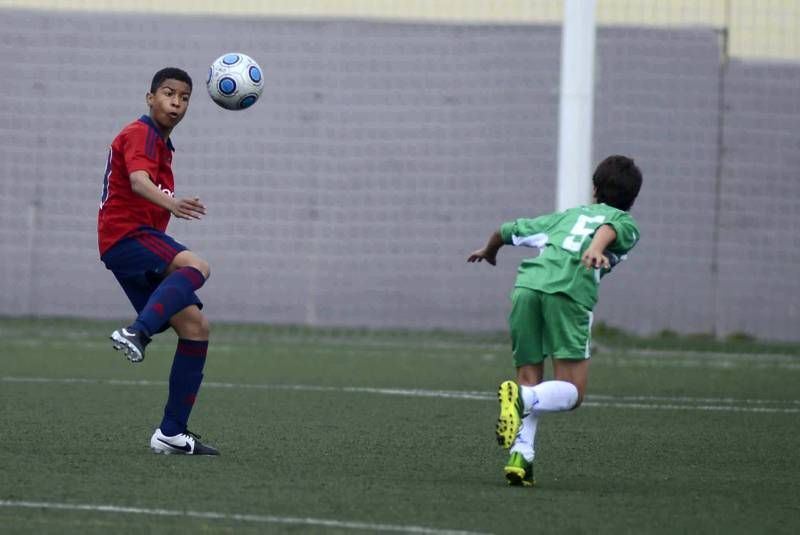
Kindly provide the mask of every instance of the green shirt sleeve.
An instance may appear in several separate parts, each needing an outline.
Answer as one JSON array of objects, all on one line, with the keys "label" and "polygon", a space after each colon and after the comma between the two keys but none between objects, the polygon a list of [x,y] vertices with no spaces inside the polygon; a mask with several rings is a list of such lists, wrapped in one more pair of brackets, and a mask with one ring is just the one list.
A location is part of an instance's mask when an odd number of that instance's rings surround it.
[{"label": "green shirt sleeve", "polygon": [[508,245],[512,243],[512,238],[516,224],[516,220],[511,222],[507,222],[502,224],[500,228],[500,233],[503,243]]},{"label": "green shirt sleeve", "polygon": [[609,246],[609,250],[618,255],[624,255],[634,247],[638,242],[640,238],[640,232],[638,226],[633,218],[626,212],[618,212],[620,213],[606,223],[614,229],[617,235],[616,240]]},{"label": "green shirt sleeve", "polygon": [[533,246],[540,241],[535,238],[545,232],[551,224],[553,218],[559,216],[557,213],[543,215],[533,219],[527,218],[522,218],[509,222],[503,223],[500,228],[500,234],[504,244],[511,245]]}]

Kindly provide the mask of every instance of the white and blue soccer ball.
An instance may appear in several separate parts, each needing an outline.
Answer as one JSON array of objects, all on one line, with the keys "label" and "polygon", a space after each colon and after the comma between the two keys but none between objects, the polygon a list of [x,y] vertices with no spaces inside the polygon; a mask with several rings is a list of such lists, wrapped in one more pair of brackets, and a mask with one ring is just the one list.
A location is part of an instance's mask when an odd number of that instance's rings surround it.
[{"label": "white and blue soccer ball", "polygon": [[237,110],[249,108],[259,99],[264,87],[263,72],[258,63],[246,54],[235,52],[225,54],[216,59],[209,67],[207,86],[208,92],[212,100],[221,107],[231,110]]}]

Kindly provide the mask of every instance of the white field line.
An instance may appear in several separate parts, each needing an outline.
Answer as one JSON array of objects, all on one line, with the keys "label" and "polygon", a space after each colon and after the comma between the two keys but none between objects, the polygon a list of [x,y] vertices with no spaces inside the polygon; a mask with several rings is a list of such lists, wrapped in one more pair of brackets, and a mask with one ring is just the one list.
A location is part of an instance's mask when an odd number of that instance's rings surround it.
[{"label": "white field line", "polygon": [[[240,350],[242,345],[249,345],[255,342],[293,345],[313,341],[321,345],[326,344],[335,345],[339,348],[379,349],[410,349],[414,350],[437,349],[466,350],[475,349],[494,350],[510,354],[511,348],[510,338],[505,342],[494,340],[481,341],[477,336],[474,340],[415,338],[412,333],[393,335],[346,334],[340,335],[310,335],[282,333],[262,333],[251,337],[245,333],[238,342],[237,335],[229,333],[221,335],[215,346],[223,347],[227,350]],[[672,349],[654,349],[610,346],[604,343],[596,343],[595,347],[598,355],[673,357],[677,355],[689,358],[711,359],[724,358],[754,360],[768,359],[796,362],[800,359],[800,355],[788,353],[737,353],[731,352]],[[76,330],[59,333],[59,338],[68,343],[80,342],[86,344],[108,345],[96,330]],[[18,339],[19,332],[12,329],[4,329],[0,326],[0,334],[6,342],[21,343],[37,346],[42,344],[43,340],[27,336]],[[58,341],[51,338],[45,342],[49,345]]]},{"label": "white field line", "polygon": [[[781,354],[752,354],[672,350],[668,351],[627,349],[617,350],[602,348],[593,359],[593,365],[612,368],[719,369],[777,370],[800,371],[800,356]],[[389,357],[396,358],[399,350],[418,358],[443,359],[462,358],[456,354],[438,354],[425,351],[435,349],[484,349],[483,357],[490,359],[507,357],[508,349],[504,346],[471,346],[464,344],[443,342],[430,345],[421,345],[414,343],[408,345],[389,343],[385,344],[359,343],[351,343],[347,341],[335,347],[318,346],[314,350],[315,354],[339,357],[351,356],[375,358]],[[110,347],[109,343],[95,339],[89,340],[67,340],[11,339],[5,341],[6,347],[33,348],[52,346],[74,348],[76,343],[80,343],[82,348],[101,349]],[[214,343],[213,352],[234,354],[242,350],[242,346],[235,344]],[[388,356],[385,351],[393,348],[397,350]]]},{"label": "white field line", "polygon": [[[510,352],[510,344],[502,344],[487,342],[477,342],[473,343],[453,341],[420,341],[410,337],[405,341],[390,341],[372,340],[367,337],[362,340],[355,337],[312,337],[308,339],[281,336],[275,337],[265,337],[261,339],[248,339],[245,335],[240,342],[228,337],[219,341],[212,342],[215,348],[223,348],[227,351],[239,351],[243,347],[251,346],[256,343],[286,347],[292,347],[300,343],[306,344],[313,342],[321,346],[327,345],[334,346],[330,350],[374,350],[378,351],[387,350],[407,350],[418,353],[427,349],[436,350],[492,350]],[[37,347],[57,345],[62,346],[74,346],[78,343],[82,346],[96,348],[110,346],[103,337],[95,335],[89,337],[77,336],[52,339],[5,337],[5,344],[23,347]]]},{"label": "white field line", "polygon": [[800,409],[784,408],[754,407],[721,406],[705,405],[678,405],[662,404],[656,405],[618,402],[614,403],[600,403],[587,401],[581,406],[594,407],[604,407],[634,409],[686,410],[705,411],[732,412],[769,413],[800,413]]},{"label": "white field line", "polygon": [[599,399],[613,401],[623,400],[624,401],[657,401],[676,402],[699,403],[746,404],[787,404],[800,406],[800,400],[777,400],[755,399],[719,398],[678,397],[666,396],[611,396],[594,394],[596,395],[586,396],[592,400]]},{"label": "white field line", "polygon": [[424,526],[380,524],[333,520],[307,517],[288,517],[272,515],[246,514],[229,514],[229,513],[183,510],[156,509],[99,504],[79,504],[27,501],[0,500],[0,507],[94,512],[118,514],[136,514],[148,516],[175,517],[184,517],[211,520],[221,520],[260,523],[325,527],[330,528],[361,530],[380,532],[395,532],[436,535],[476,535],[482,532],[428,528]]},{"label": "white field line", "polygon": [[688,350],[678,349],[672,350],[624,348],[624,349],[603,346],[599,346],[598,353],[605,355],[610,354],[620,356],[633,356],[663,358],[674,358],[676,355],[687,358],[710,359],[733,359],[756,360],[766,359],[777,361],[795,362],[800,361],[800,356],[780,353],[736,353]]},{"label": "white field line", "polygon": [[699,360],[683,359],[676,360],[656,359],[649,357],[634,358],[628,357],[614,357],[606,359],[595,356],[593,365],[614,368],[655,368],[662,369],[677,368],[700,369],[777,370],[795,371],[800,370],[800,362],[794,363],[766,362],[714,359]]},{"label": "white field line", "polygon": [[[410,336],[406,339],[393,340],[389,339],[374,339],[369,336],[322,336],[307,338],[285,335],[265,336],[255,340],[249,339],[245,334],[240,344],[228,337],[218,342],[214,342],[214,347],[222,351],[240,351],[243,345],[250,345],[255,341],[280,345],[313,342],[338,346],[330,350],[335,351],[351,349],[409,349],[413,350],[438,349],[466,350],[473,349],[494,350],[510,354],[511,350],[510,343],[448,340],[417,340]],[[599,360],[600,356],[673,358],[680,357],[703,360],[712,359],[722,359],[756,361],[789,362],[795,363],[800,362],[800,356],[786,353],[744,353],[704,351],[683,349],[652,349],[629,347],[617,347],[598,344],[595,349]],[[18,338],[14,332],[5,333],[0,327],[0,336],[4,335],[5,343],[25,347],[38,347],[57,344],[70,345],[77,343],[94,348],[109,347],[109,342],[97,333],[82,332],[57,339]]]},{"label": "white field line", "polygon": [[[766,413],[800,413],[800,400],[781,400],[685,397],[588,395],[583,405],[587,407],[636,409],[645,410],[688,410]],[[366,387],[339,387],[293,384],[259,384],[212,382],[204,382],[202,388],[274,390],[317,392],[335,392],[445,399],[458,399],[487,401],[496,399],[496,393],[487,391],[457,391]],[[165,381],[75,378],[17,377],[5,376],[0,378],[0,382],[12,383],[87,384],[101,384],[119,386],[165,387],[169,384]]]}]

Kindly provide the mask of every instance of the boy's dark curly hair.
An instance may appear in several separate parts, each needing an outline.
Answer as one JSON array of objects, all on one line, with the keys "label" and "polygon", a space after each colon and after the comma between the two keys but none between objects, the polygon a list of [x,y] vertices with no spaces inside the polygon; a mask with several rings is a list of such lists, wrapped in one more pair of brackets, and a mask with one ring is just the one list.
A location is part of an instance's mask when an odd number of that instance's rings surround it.
[{"label": "boy's dark curly hair", "polygon": [[152,79],[150,89],[150,93],[155,93],[163,82],[168,79],[173,79],[187,83],[190,89],[192,89],[192,79],[184,70],[173,67],[167,67],[156,72]]},{"label": "boy's dark curly hair", "polygon": [[640,190],[642,183],[642,173],[631,158],[620,155],[613,155],[604,159],[596,168],[593,175],[593,182],[597,202],[606,204],[621,210],[628,211],[632,206]]}]

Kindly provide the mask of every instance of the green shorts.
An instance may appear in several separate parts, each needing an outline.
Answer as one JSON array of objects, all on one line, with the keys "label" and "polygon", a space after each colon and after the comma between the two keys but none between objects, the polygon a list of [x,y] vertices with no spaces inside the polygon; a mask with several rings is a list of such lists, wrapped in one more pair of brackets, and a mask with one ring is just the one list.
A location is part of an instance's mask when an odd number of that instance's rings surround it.
[{"label": "green shorts", "polygon": [[516,367],[528,364],[540,364],[548,355],[554,358],[583,360],[590,358],[590,349],[592,318],[592,311],[563,294],[549,294],[523,287],[515,287],[511,295],[512,308],[509,318],[514,362]]}]

